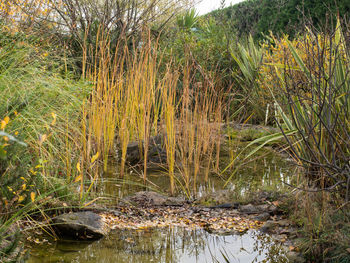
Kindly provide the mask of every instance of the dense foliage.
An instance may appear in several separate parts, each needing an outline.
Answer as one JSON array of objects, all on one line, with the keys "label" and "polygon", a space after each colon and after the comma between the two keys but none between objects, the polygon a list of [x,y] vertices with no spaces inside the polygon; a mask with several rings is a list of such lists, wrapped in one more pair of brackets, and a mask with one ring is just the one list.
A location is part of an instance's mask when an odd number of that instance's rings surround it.
[{"label": "dense foliage", "polygon": [[261,39],[263,35],[269,35],[270,30],[274,34],[280,35],[285,34],[293,36],[299,32],[304,30],[305,23],[309,23],[319,28],[324,28],[326,24],[330,22],[328,18],[333,17],[332,21],[335,26],[335,13],[349,22],[350,2],[346,0],[331,0],[313,1],[291,0],[248,0],[223,9],[216,10],[208,15],[218,18],[223,17],[229,21],[234,25],[235,30],[239,36],[250,34],[257,38]]}]

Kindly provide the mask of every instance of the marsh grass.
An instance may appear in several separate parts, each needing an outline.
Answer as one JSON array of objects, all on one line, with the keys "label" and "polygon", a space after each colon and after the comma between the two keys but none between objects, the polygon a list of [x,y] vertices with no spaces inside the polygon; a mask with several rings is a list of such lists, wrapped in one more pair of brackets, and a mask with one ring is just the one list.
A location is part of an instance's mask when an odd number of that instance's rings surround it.
[{"label": "marsh grass", "polygon": [[177,68],[171,63],[162,66],[162,52],[158,45],[157,39],[152,39],[149,33],[143,36],[142,46],[134,46],[130,49],[121,44],[112,50],[119,50],[114,55],[110,48],[109,33],[100,29],[98,45],[95,49],[95,64],[91,65],[84,64],[86,69],[84,77],[94,83],[94,88],[86,108],[86,123],[84,127],[89,143],[83,144],[87,152],[93,148],[100,154],[106,171],[109,156],[112,152],[115,138],[119,145],[120,153],[120,174],[124,175],[128,143],[132,141],[138,141],[143,165],[143,171],[142,176],[145,183],[147,178],[148,153],[151,136],[162,135],[167,158],[167,168],[170,179],[171,193],[175,192],[175,169],[180,170],[184,184],[186,189],[196,189],[196,181],[205,160],[207,160],[205,176],[208,177],[212,159],[216,150],[216,161],[215,170],[219,171],[220,133],[221,126],[213,123],[221,123],[224,100],[224,95],[216,85],[214,77],[204,75],[189,58],[184,68]]}]

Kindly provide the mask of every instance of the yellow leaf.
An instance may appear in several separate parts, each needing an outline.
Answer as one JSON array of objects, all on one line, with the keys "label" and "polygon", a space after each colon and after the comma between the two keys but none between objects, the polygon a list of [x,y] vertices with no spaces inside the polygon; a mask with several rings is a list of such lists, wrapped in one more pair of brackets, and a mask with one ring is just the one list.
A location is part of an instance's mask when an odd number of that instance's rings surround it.
[{"label": "yellow leaf", "polygon": [[18,201],[19,203],[23,201],[25,198],[24,196],[19,196]]},{"label": "yellow leaf", "polygon": [[26,184],[23,184],[22,187],[23,190],[26,190]]},{"label": "yellow leaf", "polygon": [[80,165],[79,161],[76,166],[77,170],[80,172],[81,172]]},{"label": "yellow leaf", "polygon": [[279,206],[279,201],[275,201],[271,203],[274,205],[275,206]]},{"label": "yellow leaf", "polygon": [[81,173],[79,176],[75,178],[74,182],[77,182],[82,180],[83,176]]},{"label": "yellow leaf", "polygon": [[38,164],[39,165],[35,166],[36,169],[44,167],[42,165]]},{"label": "yellow leaf", "polygon": [[34,202],[35,201],[36,193],[35,192],[31,192],[30,197],[31,197],[31,201]]},{"label": "yellow leaf", "polygon": [[6,136],[3,137],[4,141],[9,141],[9,138]]},{"label": "yellow leaf", "polygon": [[18,130],[17,132],[16,130],[14,134],[17,136],[19,134]]},{"label": "yellow leaf", "polygon": [[97,152],[91,159],[91,163],[94,163],[97,159],[99,156],[99,152]]}]

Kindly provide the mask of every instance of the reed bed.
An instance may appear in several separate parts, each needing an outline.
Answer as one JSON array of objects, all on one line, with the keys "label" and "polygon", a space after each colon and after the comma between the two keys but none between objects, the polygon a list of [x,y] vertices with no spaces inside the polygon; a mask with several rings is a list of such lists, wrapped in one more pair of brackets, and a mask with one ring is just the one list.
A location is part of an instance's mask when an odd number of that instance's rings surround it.
[{"label": "reed bed", "polygon": [[[180,182],[188,192],[195,192],[197,178],[206,159],[206,181],[208,177],[212,159],[216,153],[216,163],[213,167],[218,170],[220,147],[220,125],[213,125],[214,122],[221,123],[221,112],[224,101],[223,93],[217,91],[214,79],[210,79],[202,73],[190,59],[184,68],[177,68],[170,63],[164,66],[162,62],[162,53],[156,40],[152,40],[150,35],[145,35],[140,45],[134,44],[132,49],[119,45],[115,48],[111,48],[108,33],[100,30],[98,44],[95,48],[93,65],[85,65],[84,76],[94,83],[94,89],[86,109],[86,118],[84,144],[86,156],[90,156],[90,151],[94,148],[95,153],[100,153],[104,164],[104,169],[107,168],[108,158],[113,152],[113,144],[117,142],[120,165],[120,175],[124,176],[127,156],[127,147],[130,142],[135,141],[139,142],[139,150],[143,164],[143,171],[142,176],[145,183],[147,178],[148,152],[151,136],[161,135],[167,157],[167,168],[170,180],[170,192],[175,193],[175,181]],[[176,167],[181,175],[178,179],[175,174]],[[86,47],[85,51],[92,49]],[[113,55],[112,50],[117,50]]]}]

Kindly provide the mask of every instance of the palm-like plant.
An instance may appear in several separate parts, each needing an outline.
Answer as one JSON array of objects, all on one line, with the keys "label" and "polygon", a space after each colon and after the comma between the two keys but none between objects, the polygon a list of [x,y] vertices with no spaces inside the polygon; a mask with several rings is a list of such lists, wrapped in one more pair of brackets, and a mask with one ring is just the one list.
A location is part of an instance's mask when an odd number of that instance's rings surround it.
[{"label": "palm-like plant", "polygon": [[[296,129],[297,133],[291,137],[286,137],[294,155],[307,169],[308,178],[312,180],[314,185],[323,189],[333,190],[338,189],[347,202],[350,197],[350,128],[349,122],[350,112],[350,70],[349,50],[343,36],[339,21],[336,30],[333,35],[315,35],[309,29],[303,44],[307,51],[307,58],[302,58],[297,49],[288,41],[288,48],[297,64],[297,68],[289,66],[291,61],[286,61],[284,66],[277,75],[283,88],[287,105],[283,119],[289,124],[289,128]],[[305,82],[296,82],[292,77],[295,70],[304,75]]]},{"label": "palm-like plant", "polygon": [[261,101],[259,91],[261,88],[258,80],[260,75],[259,70],[263,62],[264,48],[259,46],[254,43],[252,36],[249,36],[246,46],[245,44],[238,43],[237,47],[231,49],[231,55],[233,59],[238,66],[240,73],[234,72],[234,77],[241,88],[243,93],[243,98],[247,101],[247,105],[252,109],[254,114],[256,115],[255,118],[260,119],[264,119],[265,114],[263,105],[261,105],[257,102]]},{"label": "palm-like plant", "polygon": [[183,30],[190,30],[194,28],[198,21],[198,14],[197,14],[195,9],[191,9],[191,10],[186,11],[184,15],[178,17],[177,20],[177,26]]}]

